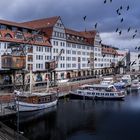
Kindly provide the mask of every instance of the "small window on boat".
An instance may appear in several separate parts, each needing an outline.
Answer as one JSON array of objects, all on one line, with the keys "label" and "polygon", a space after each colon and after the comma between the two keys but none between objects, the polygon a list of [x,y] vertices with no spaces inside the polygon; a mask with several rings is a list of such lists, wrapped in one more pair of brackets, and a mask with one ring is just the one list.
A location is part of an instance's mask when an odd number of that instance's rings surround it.
[{"label": "small window on boat", "polygon": [[92,95],[95,95],[95,93],[92,93]]},{"label": "small window on boat", "polygon": [[98,93],[96,93],[96,95],[101,95]]},{"label": "small window on boat", "polygon": [[107,96],[109,96],[109,93],[104,94]]},{"label": "small window on boat", "polygon": [[110,93],[110,96],[114,96],[114,94],[112,93]]},{"label": "small window on boat", "polygon": [[79,94],[81,94],[81,91],[78,91]]},{"label": "small window on boat", "polygon": [[92,93],[88,92],[86,93],[89,95]]},{"label": "small window on boat", "polygon": [[101,93],[101,95],[104,95],[104,93]]}]

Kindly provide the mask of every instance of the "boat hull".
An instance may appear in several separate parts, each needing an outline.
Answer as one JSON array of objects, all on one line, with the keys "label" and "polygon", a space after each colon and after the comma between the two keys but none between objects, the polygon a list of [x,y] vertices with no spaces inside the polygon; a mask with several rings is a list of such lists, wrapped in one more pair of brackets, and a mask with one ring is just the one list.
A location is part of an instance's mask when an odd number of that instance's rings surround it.
[{"label": "boat hull", "polygon": [[57,104],[58,100],[53,101],[48,103],[38,104],[36,104],[23,102],[19,101],[20,102],[16,101],[16,106],[18,107],[16,107],[18,111],[22,112],[23,111],[34,111],[48,108],[55,106]]}]

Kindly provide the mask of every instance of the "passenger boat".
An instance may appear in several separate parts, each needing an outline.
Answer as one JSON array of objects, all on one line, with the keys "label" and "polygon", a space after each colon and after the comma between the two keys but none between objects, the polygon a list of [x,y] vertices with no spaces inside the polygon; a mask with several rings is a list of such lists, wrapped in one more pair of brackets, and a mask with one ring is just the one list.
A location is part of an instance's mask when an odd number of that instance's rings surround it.
[{"label": "passenger boat", "polygon": [[32,111],[44,109],[51,107],[56,105],[58,100],[57,99],[57,93],[51,92],[49,92],[48,88],[49,84],[47,81],[47,89],[46,91],[41,93],[42,92],[32,92],[32,72],[30,72],[30,90],[29,92],[21,91],[17,91],[15,90],[14,92],[16,96],[16,110],[21,112],[24,111]]},{"label": "passenger boat", "polygon": [[140,84],[139,80],[136,79],[132,81],[131,88],[132,90],[136,90],[140,89]]},{"label": "passenger boat", "polygon": [[121,77],[122,81],[123,82],[126,84],[126,87],[130,87],[131,86],[131,82],[132,80],[130,75],[123,75],[122,79]]},{"label": "passenger boat", "polygon": [[118,91],[115,87],[114,85],[106,85],[96,84],[94,85],[84,85],[79,87],[79,89],[70,92],[70,97],[73,98],[80,98],[95,99],[122,99],[126,96],[125,95],[123,91]]}]

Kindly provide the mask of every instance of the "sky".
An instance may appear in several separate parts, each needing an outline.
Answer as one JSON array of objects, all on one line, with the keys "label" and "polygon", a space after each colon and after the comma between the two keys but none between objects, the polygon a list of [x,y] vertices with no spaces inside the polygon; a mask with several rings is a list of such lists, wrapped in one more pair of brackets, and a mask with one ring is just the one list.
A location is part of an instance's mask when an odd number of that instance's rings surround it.
[{"label": "sky", "polygon": [[[55,16],[61,16],[63,22],[65,26],[65,27],[73,29],[80,31],[85,30],[91,30],[95,29],[94,25],[98,22],[96,30],[98,30],[101,36],[102,42],[103,43],[117,47],[121,49],[126,48],[134,50],[134,48],[140,46],[140,12],[139,8],[140,4],[140,0],[112,0],[112,2],[109,1],[111,0],[107,0],[106,4],[104,4],[104,0],[1,0],[0,9],[0,19],[19,22],[29,21],[30,20],[50,17]],[[122,6],[122,10],[118,10],[121,14],[122,15],[118,15],[116,11],[121,6]],[[119,35],[119,30],[123,31],[121,35]],[[130,7],[128,11],[126,10],[128,5]],[[133,34],[137,35],[133,40]],[[121,24],[121,19],[122,17],[124,21]],[[130,26],[131,28],[129,32],[127,31]],[[85,16],[87,17],[84,21],[83,17]],[[117,33],[116,31],[117,27],[119,29]],[[137,31],[135,34],[135,30],[137,30]]]}]

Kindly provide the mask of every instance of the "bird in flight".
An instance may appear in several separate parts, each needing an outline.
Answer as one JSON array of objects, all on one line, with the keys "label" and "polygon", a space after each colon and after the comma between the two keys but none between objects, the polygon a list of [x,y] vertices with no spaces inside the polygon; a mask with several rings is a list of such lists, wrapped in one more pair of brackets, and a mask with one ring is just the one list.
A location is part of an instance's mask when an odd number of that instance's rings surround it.
[{"label": "bird in flight", "polygon": [[105,54],[102,55],[104,59],[105,55]]},{"label": "bird in flight", "polygon": [[119,14],[119,9],[116,10],[117,14]]},{"label": "bird in flight", "polygon": [[97,28],[97,23],[94,25],[95,29]]},{"label": "bird in flight", "polygon": [[85,22],[87,16],[84,16],[83,18]]},{"label": "bird in flight", "polygon": [[133,40],[136,36],[136,35],[135,33],[133,36]]},{"label": "bird in flight", "polygon": [[127,31],[129,32],[131,28],[129,27]]},{"label": "bird in flight", "polygon": [[128,11],[130,7],[129,8],[129,4],[127,7],[127,11]]},{"label": "bird in flight", "polygon": [[137,30],[135,30],[135,33],[137,33]]},{"label": "bird in flight", "polygon": [[100,40],[99,43],[100,45],[102,42],[102,40]]},{"label": "bird in flight", "polygon": [[121,22],[123,22],[123,20],[125,19],[121,18]]},{"label": "bird in flight", "polygon": [[140,58],[140,54],[138,54],[138,60]]},{"label": "bird in flight", "polygon": [[135,47],[135,51],[137,48],[138,47]]},{"label": "bird in flight", "polygon": [[123,34],[122,33],[122,31],[119,31],[119,35]]},{"label": "bird in flight", "polygon": [[120,6],[120,10],[122,10],[122,6]]},{"label": "bird in flight", "polygon": [[117,27],[116,31],[117,33],[119,29]]},{"label": "bird in flight", "polygon": [[104,0],[104,5],[107,1],[108,0]]},{"label": "bird in flight", "polygon": [[112,2],[112,0],[109,1]]}]

